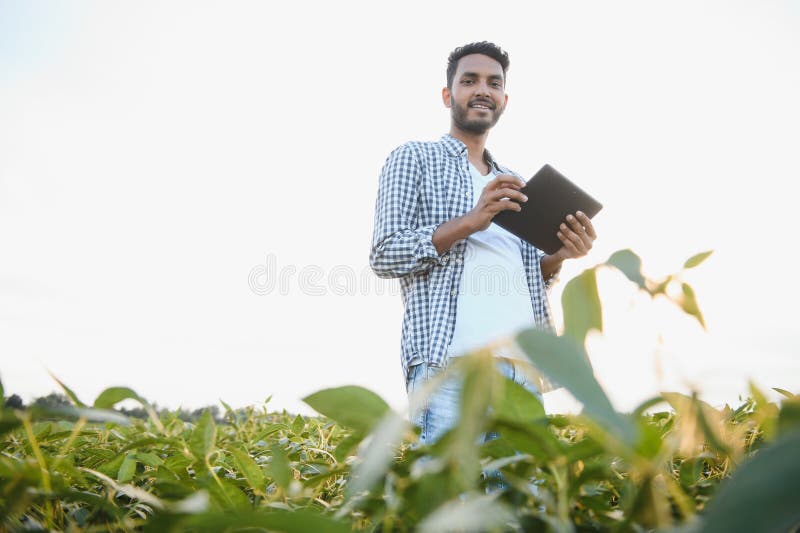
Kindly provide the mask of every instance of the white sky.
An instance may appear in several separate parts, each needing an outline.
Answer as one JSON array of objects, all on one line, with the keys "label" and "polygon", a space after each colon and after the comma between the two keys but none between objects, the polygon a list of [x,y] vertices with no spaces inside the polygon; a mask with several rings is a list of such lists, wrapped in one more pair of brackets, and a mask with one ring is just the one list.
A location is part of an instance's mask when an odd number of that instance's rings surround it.
[{"label": "white sky", "polygon": [[[548,161],[605,203],[595,222],[601,236],[590,256],[564,267],[565,280],[623,248],[633,248],[652,276],[673,272],[692,254],[714,248],[714,256],[686,278],[695,288],[708,324],[707,332],[662,302],[651,306],[613,271],[600,275],[608,335],[591,343],[596,373],[619,409],[628,409],[658,391],[697,388],[711,403],[735,402],[752,378],[761,388],[780,387],[800,392],[800,342],[796,337],[795,182],[800,176],[800,4],[793,2],[531,2],[521,3],[239,2],[0,2],[0,376],[7,391],[28,400],[56,389],[48,369],[89,402],[106,386],[127,385],[159,405],[197,407],[223,400],[235,406],[257,403],[273,393],[272,407],[311,413],[299,398],[320,388],[357,383],[378,392],[397,409],[406,409],[399,357],[401,303],[398,289],[367,274],[377,176],[388,151],[409,139],[435,139],[448,130],[449,116],[440,99],[446,56],[453,47],[474,40],[493,40],[510,52],[509,107],[488,141],[497,159],[527,176]],[[252,293],[247,282],[251,270],[271,261],[286,283],[263,296]],[[570,409],[569,397],[556,392],[545,397],[550,411]],[[551,297],[557,312],[563,282]]]}]

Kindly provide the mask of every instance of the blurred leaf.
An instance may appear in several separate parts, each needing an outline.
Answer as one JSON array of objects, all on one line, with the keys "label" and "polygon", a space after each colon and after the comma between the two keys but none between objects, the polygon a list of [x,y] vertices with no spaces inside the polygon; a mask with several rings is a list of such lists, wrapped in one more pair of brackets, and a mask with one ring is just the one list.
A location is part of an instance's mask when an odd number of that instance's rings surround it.
[{"label": "blurred leaf", "polygon": [[133,479],[136,469],[136,455],[133,453],[127,453],[120,466],[116,476],[119,483],[127,483]]},{"label": "blurred leaf", "polygon": [[773,391],[774,390],[780,394],[790,399],[794,399],[796,395],[784,389],[778,388],[773,387]]},{"label": "blurred leaf", "polygon": [[497,424],[500,435],[500,440],[509,442],[515,451],[528,454],[543,462],[550,462],[565,453],[564,447],[558,439],[547,426],[536,424],[520,424],[501,422]]},{"label": "blurred leaf", "polygon": [[592,329],[602,332],[602,310],[597,287],[596,273],[595,269],[587,269],[567,283],[562,294],[562,304],[564,316],[564,334],[583,344],[588,333]]},{"label": "blurred leaf", "polygon": [[136,452],[136,459],[146,465],[155,468],[163,464],[164,461],[154,453],[146,452]]},{"label": "blurred leaf", "polygon": [[109,387],[100,393],[96,399],[93,406],[96,408],[105,409],[112,409],[116,403],[126,399],[132,399],[141,402],[143,401],[136,392],[129,388],[125,387]]},{"label": "blurred leaf", "polygon": [[641,457],[645,457],[651,459],[655,459],[664,447],[664,440],[660,428],[652,424],[648,423],[643,419],[637,419],[638,436],[636,446],[636,451]]},{"label": "blurred leaf", "polygon": [[800,398],[795,398],[791,400],[786,400],[782,402],[777,421],[778,433],[782,435],[792,432],[800,430]]},{"label": "blurred leaf", "polygon": [[211,502],[216,509],[240,512],[251,508],[251,502],[245,493],[242,490],[227,479],[214,479],[206,477],[202,479],[202,485],[208,492],[211,498]]},{"label": "blurred leaf", "polygon": [[435,510],[420,523],[417,530],[423,533],[436,533],[453,531],[464,532],[478,532],[487,531],[504,526],[514,518],[512,511],[505,505],[497,501],[493,496],[470,494],[462,498],[449,502]]},{"label": "blurred leaf", "polygon": [[246,479],[251,489],[258,493],[263,494],[266,488],[266,480],[264,474],[261,469],[247,452],[233,446],[229,451],[233,456],[236,465],[238,469]]},{"label": "blurred leaf", "polygon": [[406,429],[406,421],[390,409],[370,436],[366,447],[360,455],[358,462],[354,465],[351,478],[347,487],[347,491],[350,496],[357,495],[363,491],[372,488],[375,483],[385,475],[391,464],[397,449],[400,445]]},{"label": "blurred leaf", "polygon": [[496,372],[496,361],[487,349],[459,359],[456,364],[448,366],[449,379],[463,379],[459,393],[460,405],[458,422],[448,436],[449,445],[446,453],[452,464],[456,465],[454,476],[456,483],[462,491],[467,490],[477,481],[480,472],[479,451],[475,444],[484,430],[489,417],[488,409],[491,401],[493,383],[500,377]]},{"label": "blurred leaf", "polygon": [[[722,422],[723,418],[720,412],[707,403],[699,399],[695,393],[691,396],[675,392],[663,392],[661,396],[673,407],[680,418],[681,430],[685,432],[682,437],[685,443],[683,452],[691,454],[695,452],[695,448],[704,442],[720,453],[727,455],[731,455],[735,453],[722,431]],[[705,440],[699,437],[698,430]]]},{"label": "blurred leaf", "polygon": [[202,414],[187,443],[192,454],[199,460],[203,462],[208,455],[213,451],[216,435],[216,426],[209,410],[205,409]]},{"label": "blurred leaf", "polygon": [[293,421],[292,426],[292,430],[295,435],[300,435],[305,427],[305,421],[302,416],[298,414]]},{"label": "blurred leaf", "polygon": [[749,387],[751,396],[755,402],[756,406],[756,411],[754,414],[754,420],[760,427],[764,434],[764,439],[772,441],[777,428],[778,415],[778,410],[776,405],[769,402],[764,394],[756,385],[753,381],[749,381]]},{"label": "blurred leaf", "polygon": [[341,440],[334,450],[333,454],[337,461],[341,462],[353,452],[364,438],[363,434],[355,432]]},{"label": "blurred leaf", "polygon": [[18,427],[22,424],[21,420],[17,417],[14,411],[10,409],[0,409],[0,436],[1,436],[13,430]]},{"label": "blurred leaf", "polygon": [[357,386],[344,386],[336,388],[324,389],[303,398],[304,402],[323,415],[334,420],[344,426],[352,428],[364,433],[369,433],[374,426],[378,423],[389,409],[388,404],[378,395],[364,388]]},{"label": "blurred leaf", "polygon": [[115,411],[88,407],[75,407],[71,406],[61,407],[48,407],[37,405],[31,405],[26,411],[32,420],[41,419],[49,419],[53,418],[65,420],[85,418],[89,422],[109,422],[128,427],[131,423],[127,417]]},{"label": "blurred leaf", "polygon": [[670,503],[666,489],[661,479],[652,475],[647,475],[637,482],[637,491],[629,512],[629,518],[648,529],[659,528],[671,525]]},{"label": "blurred leaf", "polygon": [[349,523],[343,523],[308,509],[285,510],[279,509],[263,509],[259,510],[240,510],[235,513],[221,512],[211,512],[191,515],[177,518],[167,515],[161,515],[152,520],[148,520],[146,532],[161,533],[165,531],[185,531],[189,530],[200,533],[217,533],[223,531],[235,531],[255,529],[259,529],[285,533],[307,533],[311,532],[338,533],[350,533],[351,528]]},{"label": "blurred leaf", "polygon": [[629,446],[633,445],[635,438],[634,428],[628,419],[616,412],[589,367],[584,348],[568,337],[558,337],[549,332],[528,328],[517,335],[517,342],[536,367],[554,382],[566,388],[584,407],[584,413]]},{"label": "blurred leaf", "polygon": [[695,268],[707,259],[713,252],[713,250],[700,253],[693,256],[686,261],[683,266],[684,269],[688,269]]},{"label": "blurred leaf", "polygon": [[629,280],[637,285],[640,289],[647,290],[646,281],[641,271],[641,259],[629,249],[614,252],[605,264],[616,268],[622,272]]},{"label": "blurred leaf", "polygon": [[96,470],[107,476],[113,476],[118,477],[120,468],[127,455],[120,454],[116,456],[112,459],[106,462],[99,465]]},{"label": "blurred leaf", "polygon": [[76,406],[83,407],[87,407],[87,405],[80,401],[74,392],[62,382],[51,372],[49,372],[51,377],[56,381],[65,393]]},{"label": "blurred leaf", "polygon": [[705,462],[703,458],[694,457],[696,458],[688,458],[682,462],[679,471],[679,479],[681,484],[686,488],[691,488],[699,481],[702,475]]},{"label": "blurred leaf", "polygon": [[686,283],[682,283],[682,297],[680,300],[680,305],[684,312],[693,316],[696,318],[704,329],[706,328],[703,316],[698,306],[694,291],[691,286]]},{"label": "blurred leaf", "polygon": [[662,396],[654,396],[656,397],[649,398],[640,403],[632,412],[631,415],[634,418],[638,418],[645,415],[646,411],[652,407],[653,407],[666,401]]},{"label": "blurred leaf", "polygon": [[737,469],[731,478],[723,482],[716,496],[707,504],[702,522],[695,525],[694,530],[706,533],[728,533],[734,531],[769,533],[787,532],[800,525],[800,461],[797,454],[800,449],[800,432],[794,432],[781,438],[773,444],[761,450]]},{"label": "blurred leaf", "polygon": [[273,479],[278,486],[286,490],[293,478],[289,463],[288,457],[282,447],[276,443],[271,447],[272,457],[270,464],[270,472]]},{"label": "blurred leaf", "polygon": [[501,381],[502,385],[498,394],[493,396],[492,407],[496,418],[513,422],[528,423],[545,417],[544,407],[537,397],[523,386],[507,378]]}]

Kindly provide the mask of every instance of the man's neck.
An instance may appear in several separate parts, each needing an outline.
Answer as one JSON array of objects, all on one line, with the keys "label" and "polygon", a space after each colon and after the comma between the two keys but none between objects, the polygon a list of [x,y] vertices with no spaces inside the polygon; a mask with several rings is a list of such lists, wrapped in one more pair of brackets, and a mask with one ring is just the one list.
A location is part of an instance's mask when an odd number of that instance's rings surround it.
[{"label": "man's neck", "polygon": [[488,130],[482,134],[478,134],[464,131],[451,124],[450,135],[462,141],[467,147],[469,161],[484,174],[489,171],[488,164],[484,159],[485,146],[488,136]]}]

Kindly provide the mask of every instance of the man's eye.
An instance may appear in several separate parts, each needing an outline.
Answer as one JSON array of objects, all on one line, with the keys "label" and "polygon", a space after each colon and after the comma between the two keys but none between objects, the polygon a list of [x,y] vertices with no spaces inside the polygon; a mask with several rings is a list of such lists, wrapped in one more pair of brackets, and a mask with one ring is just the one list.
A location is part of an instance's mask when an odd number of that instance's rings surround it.
[{"label": "man's eye", "polygon": [[472,80],[462,80],[462,84],[468,84],[472,83]]},{"label": "man's eye", "polygon": [[496,88],[501,88],[502,86],[500,82],[493,82],[491,85]]}]

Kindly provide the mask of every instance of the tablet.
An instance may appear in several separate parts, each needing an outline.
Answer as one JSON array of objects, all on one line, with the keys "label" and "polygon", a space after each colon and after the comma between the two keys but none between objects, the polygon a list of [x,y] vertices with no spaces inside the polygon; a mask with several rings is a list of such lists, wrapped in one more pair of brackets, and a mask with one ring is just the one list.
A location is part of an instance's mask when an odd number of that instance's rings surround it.
[{"label": "tablet", "polygon": [[566,216],[581,211],[592,219],[602,208],[601,204],[582,189],[573,183],[550,165],[546,164],[519,190],[528,197],[528,202],[521,203],[522,211],[503,210],[494,216],[493,222],[548,254],[553,254],[563,245],[557,234],[561,223],[566,221]]}]

